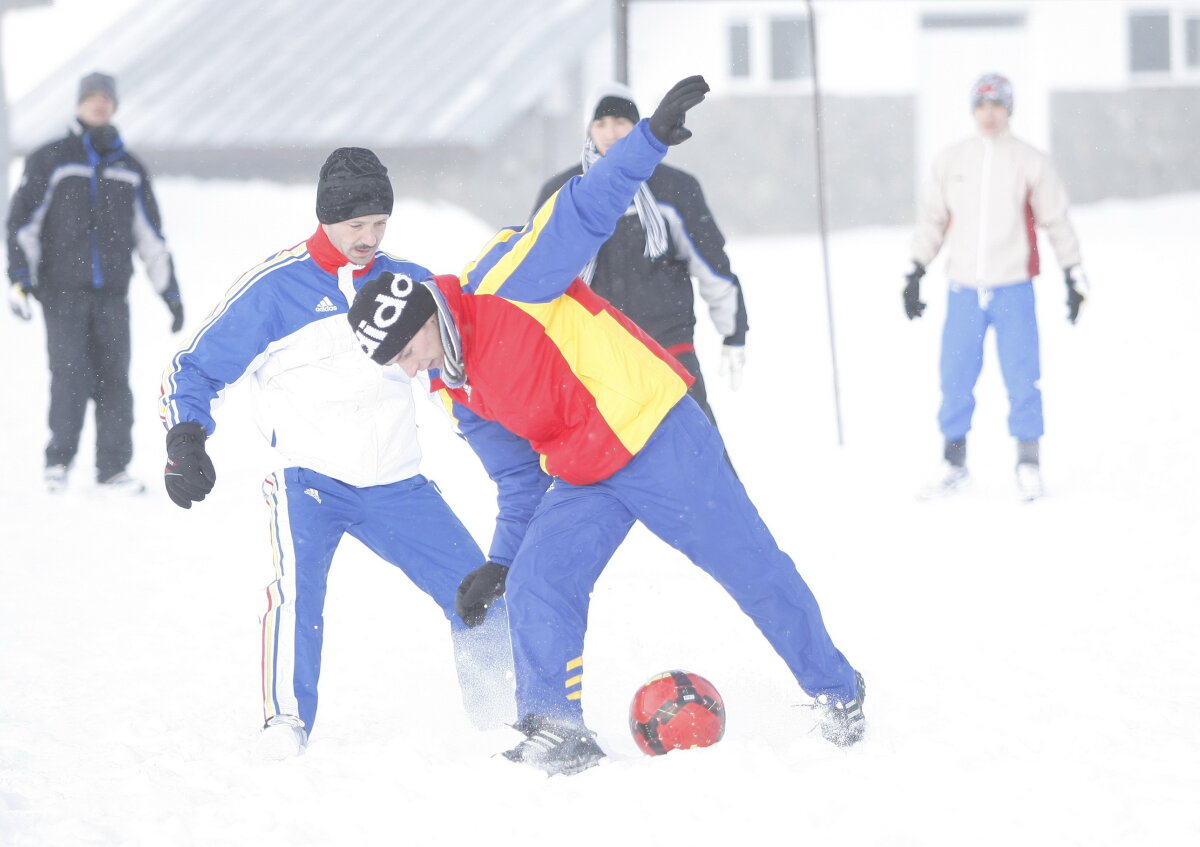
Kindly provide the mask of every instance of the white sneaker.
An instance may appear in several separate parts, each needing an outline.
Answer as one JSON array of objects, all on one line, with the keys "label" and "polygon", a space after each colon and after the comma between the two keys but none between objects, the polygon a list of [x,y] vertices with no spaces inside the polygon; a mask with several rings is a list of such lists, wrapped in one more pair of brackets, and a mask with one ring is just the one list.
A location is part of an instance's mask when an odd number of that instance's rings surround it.
[{"label": "white sneaker", "polygon": [[261,733],[255,748],[257,758],[269,761],[281,761],[297,757],[303,752],[307,744],[307,735],[299,718],[294,716],[277,716],[271,720]]},{"label": "white sneaker", "polygon": [[962,490],[968,486],[971,478],[965,466],[954,465],[947,461],[943,461],[936,479],[923,487],[917,492],[917,500],[929,500],[936,499],[950,495]]},{"label": "white sneaker", "polygon": [[146,489],[145,484],[140,480],[132,476],[126,471],[122,471],[100,482],[98,487],[107,494],[127,496],[135,496],[144,493]]},{"label": "white sneaker", "polygon": [[1038,464],[1023,462],[1017,465],[1016,470],[1017,485],[1021,500],[1030,501],[1040,498],[1044,493],[1044,488]]},{"label": "white sneaker", "polygon": [[67,486],[68,476],[68,467],[65,465],[50,465],[45,468],[44,473],[44,481],[47,491],[52,494],[58,494],[64,492]]}]

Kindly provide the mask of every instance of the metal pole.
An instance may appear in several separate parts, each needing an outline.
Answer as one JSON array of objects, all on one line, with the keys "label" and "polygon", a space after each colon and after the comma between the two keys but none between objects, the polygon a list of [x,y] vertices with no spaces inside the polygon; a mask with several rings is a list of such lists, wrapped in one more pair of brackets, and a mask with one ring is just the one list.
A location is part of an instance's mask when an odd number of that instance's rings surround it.
[{"label": "metal pole", "polygon": [[[11,154],[10,139],[8,121],[8,112],[7,91],[5,83],[3,66],[4,62],[3,50],[1,45],[0,48],[0,222],[6,221],[9,207],[9,173]],[[3,28],[4,8],[0,6],[0,45],[3,40]]]},{"label": "metal pole", "polygon": [[823,152],[824,129],[823,125],[818,70],[817,40],[815,14],[811,0],[805,0],[808,11],[808,25],[813,84],[814,142],[816,165],[816,185],[818,216],[818,228],[821,247],[827,306],[827,320],[832,370],[833,391],[837,430],[838,446],[844,445],[836,346],[835,339],[831,282],[829,266],[827,213],[825,199],[825,170]]},{"label": "metal pole", "polygon": [[628,36],[628,8],[630,0],[614,0],[614,75],[617,81],[629,85]]}]

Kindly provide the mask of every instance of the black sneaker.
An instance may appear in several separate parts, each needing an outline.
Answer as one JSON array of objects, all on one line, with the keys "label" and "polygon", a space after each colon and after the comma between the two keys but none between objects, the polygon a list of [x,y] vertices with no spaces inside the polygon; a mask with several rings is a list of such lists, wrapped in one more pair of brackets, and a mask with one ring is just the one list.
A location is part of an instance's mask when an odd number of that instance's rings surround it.
[{"label": "black sneaker", "polygon": [[543,769],[549,775],[561,774],[568,775],[578,773],[596,765],[605,755],[595,740],[595,734],[582,725],[553,720],[542,716],[529,715],[512,727],[528,736],[525,740],[502,754],[510,761],[527,764]]},{"label": "black sneaker", "polygon": [[862,711],[862,703],[865,698],[865,684],[861,675],[856,671],[857,698],[846,702],[836,700],[824,695],[818,698],[817,707],[823,710],[819,724],[822,737],[839,747],[850,747],[860,741],[865,731],[865,718]]}]

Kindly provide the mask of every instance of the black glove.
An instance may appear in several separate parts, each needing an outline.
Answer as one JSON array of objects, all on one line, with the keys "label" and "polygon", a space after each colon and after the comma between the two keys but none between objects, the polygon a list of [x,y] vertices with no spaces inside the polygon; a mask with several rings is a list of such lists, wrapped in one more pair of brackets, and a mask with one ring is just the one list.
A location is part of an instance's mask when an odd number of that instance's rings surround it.
[{"label": "black glove", "polygon": [[467,575],[458,586],[456,597],[456,612],[468,627],[475,627],[484,621],[488,608],[500,597],[504,594],[506,578],[509,568],[503,565],[489,562]]},{"label": "black glove", "polygon": [[665,95],[656,109],[649,119],[649,129],[659,141],[670,146],[677,145],[691,137],[692,132],[684,127],[684,121],[687,111],[702,101],[710,88],[701,75],[689,77],[677,83]]},{"label": "black glove", "polygon": [[171,330],[172,333],[177,333],[183,328],[184,322],[184,314],[182,300],[167,300],[166,303],[172,317]]},{"label": "black glove", "polygon": [[920,301],[920,281],[926,272],[924,266],[914,260],[912,270],[905,277],[907,283],[903,291],[903,300],[906,315],[910,320],[921,317],[926,306],[924,302]]},{"label": "black glove", "polygon": [[182,508],[190,508],[192,503],[202,501],[213,488],[216,478],[214,466],[204,447],[206,432],[199,423],[189,421],[177,424],[168,431],[166,438],[166,448],[168,460],[164,469],[165,486],[170,499]]},{"label": "black glove", "polygon": [[1064,273],[1067,292],[1068,319],[1071,324],[1076,324],[1082,306],[1086,299],[1090,288],[1088,280],[1080,265],[1075,265],[1070,268],[1066,269]]}]

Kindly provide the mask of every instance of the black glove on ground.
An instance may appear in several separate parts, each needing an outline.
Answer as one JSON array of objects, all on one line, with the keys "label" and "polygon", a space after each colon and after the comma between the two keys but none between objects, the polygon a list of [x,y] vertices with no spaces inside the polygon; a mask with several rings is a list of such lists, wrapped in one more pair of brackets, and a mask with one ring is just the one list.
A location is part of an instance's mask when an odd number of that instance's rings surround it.
[{"label": "black glove on ground", "polygon": [[924,266],[914,260],[913,268],[905,278],[907,283],[903,291],[903,300],[906,315],[910,320],[921,317],[926,306],[924,302],[920,301],[920,281],[926,272]]},{"label": "black glove on ground", "polygon": [[649,119],[649,129],[658,140],[669,146],[677,145],[691,137],[692,132],[684,127],[686,112],[703,100],[710,88],[701,75],[689,77],[677,83],[666,93],[656,109]]},{"label": "black glove on ground", "polygon": [[456,597],[456,612],[468,627],[475,627],[484,621],[488,608],[500,597],[504,594],[506,579],[509,567],[489,562],[467,575],[458,586]]},{"label": "black glove on ground", "polygon": [[184,315],[183,306],[181,300],[168,300],[166,303],[172,317],[171,330],[172,333],[177,333],[183,328],[184,322]]},{"label": "black glove on ground", "polygon": [[189,421],[177,424],[168,431],[166,438],[167,462],[164,470],[165,486],[170,499],[179,506],[186,509],[191,507],[192,502],[202,501],[213,488],[216,478],[214,467],[204,448],[207,433],[199,423]]}]

